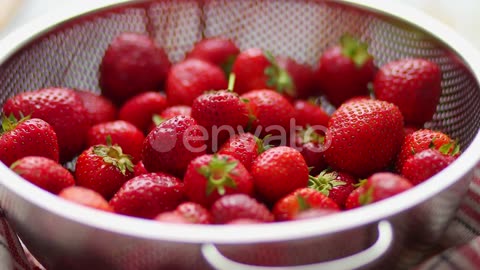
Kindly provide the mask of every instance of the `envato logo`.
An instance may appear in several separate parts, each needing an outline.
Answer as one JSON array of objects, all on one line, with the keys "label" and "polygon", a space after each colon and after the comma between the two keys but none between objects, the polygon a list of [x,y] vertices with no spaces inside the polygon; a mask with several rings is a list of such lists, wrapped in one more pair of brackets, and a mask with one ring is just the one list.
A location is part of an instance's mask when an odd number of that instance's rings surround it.
[{"label": "envato logo", "polygon": [[324,137],[322,143],[313,143],[309,149],[312,152],[323,152],[329,148],[331,144],[331,140],[325,135],[329,132],[326,126],[318,125],[314,125],[306,129],[298,125],[293,117],[287,128],[280,125],[273,125],[265,127],[258,126],[253,130],[246,130],[241,126],[234,127],[229,125],[213,126],[211,130],[199,125],[193,125],[186,129],[180,139],[179,139],[175,130],[171,128],[162,128],[158,131],[161,135],[157,136],[152,143],[152,147],[159,152],[168,152],[177,147],[183,146],[182,148],[194,153],[204,152],[208,149],[214,152],[218,151],[226,139],[238,134],[249,132],[260,139],[262,135],[269,134],[269,136],[265,136],[263,140],[264,145],[289,146],[301,152],[303,145],[301,142],[307,142],[314,138]]}]

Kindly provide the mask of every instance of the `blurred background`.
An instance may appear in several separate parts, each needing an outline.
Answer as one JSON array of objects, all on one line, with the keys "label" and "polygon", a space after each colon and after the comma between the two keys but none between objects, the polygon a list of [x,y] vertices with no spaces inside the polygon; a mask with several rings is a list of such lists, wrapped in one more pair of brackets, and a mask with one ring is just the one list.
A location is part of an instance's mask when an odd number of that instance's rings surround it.
[{"label": "blurred background", "polygon": [[[475,0],[388,0],[403,2],[418,8],[437,18],[454,29],[462,35],[480,50],[480,33],[476,30],[480,28],[480,20],[477,15],[480,14],[480,0]],[[9,32],[31,19],[52,11],[64,5],[80,5],[83,1],[78,0],[74,1],[54,0],[0,0],[0,39]],[[90,2],[95,0],[86,0]],[[377,0],[381,2],[386,0]]]}]

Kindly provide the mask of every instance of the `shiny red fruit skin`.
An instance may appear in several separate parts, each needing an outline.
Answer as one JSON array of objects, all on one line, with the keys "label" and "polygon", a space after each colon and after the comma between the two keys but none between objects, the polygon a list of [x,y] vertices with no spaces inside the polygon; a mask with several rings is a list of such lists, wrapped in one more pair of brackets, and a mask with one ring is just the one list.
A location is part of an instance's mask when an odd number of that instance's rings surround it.
[{"label": "shiny red fruit skin", "polygon": [[237,57],[232,67],[232,71],[236,76],[234,91],[241,95],[252,90],[261,89],[267,89],[269,88],[267,84],[268,77],[265,73],[265,69],[271,65],[269,61],[265,56],[263,51],[258,48],[251,48],[241,52]]},{"label": "shiny red fruit skin", "polygon": [[236,220],[242,219],[246,219],[258,221],[262,223],[271,222],[275,219],[271,213],[265,205],[248,196],[244,194],[233,194],[224,196],[219,199],[212,205],[211,209],[211,213],[216,224],[224,224],[229,223]]},{"label": "shiny red fruit skin", "polygon": [[187,116],[191,116],[191,108],[190,106],[182,105],[175,105],[177,106],[172,106],[165,109],[160,115],[163,119],[167,120],[176,116],[182,116],[180,115]]},{"label": "shiny red fruit skin", "polygon": [[116,213],[126,215],[144,218],[151,219],[161,213],[174,210],[178,205],[184,201],[184,186],[180,179],[163,173],[151,173],[135,177],[126,182],[122,186],[109,202]]},{"label": "shiny red fruit skin", "polygon": [[83,104],[87,111],[90,119],[90,124],[93,125],[97,124],[116,120],[117,116],[117,109],[115,105],[108,99],[101,95],[96,94],[89,91],[76,91],[77,95],[79,95],[83,102]]},{"label": "shiny red fruit skin", "polygon": [[305,160],[307,166],[311,169],[310,172],[311,175],[316,175],[328,167],[328,165],[325,160],[324,153],[324,145],[317,142],[304,142],[302,137],[296,134],[296,145]]},{"label": "shiny red fruit skin", "polygon": [[201,95],[206,91],[227,89],[227,81],[223,72],[220,68],[208,62],[196,59],[187,59],[172,66],[172,67],[167,77],[166,88],[166,92],[168,99],[169,105],[186,105],[191,106],[196,97]]},{"label": "shiny red fruit skin", "polygon": [[140,161],[136,164],[135,165],[133,171],[134,169],[134,176],[138,176],[140,175],[149,173],[146,169],[143,164],[143,161]]},{"label": "shiny red fruit skin", "polygon": [[329,145],[325,152],[325,158],[328,164],[336,171],[344,171],[358,177],[365,177],[374,172],[379,171],[387,167],[395,158],[401,147],[404,137],[403,122],[403,118],[399,109],[394,105],[385,101],[371,100],[363,100],[355,102],[350,102],[343,105],[334,112],[329,122],[329,131],[326,136],[326,145]]},{"label": "shiny red fruit skin", "polygon": [[232,40],[220,37],[212,37],[203,39],[195,44],[193,49],[187,54],[187,58],[193,58],[203,60],[211,63],[220,67],[223,67],[230,58],[235,57],[240,53],[239,49]]},{"label": "shiny red fruit skin", "polygon": [[425,59],[415,58],[403,59],[388,63],[380,68],[374,80],[374,86],[375,96],[380,100],[384,100],[393,103],[398,106],[404,117],[407,124],[421,126],[426,122],[432,120],[441,95],[441,72],[439,67],[434,63]]},{"label": "shiny red fruit skin", "polygon": [[182,216],[191,223],[198,224],[212,224],[213,222],[213,218],[209,211],[205,208],[199,204],[192,202],[184,202],[177,206],[177,207],[174,212]]},{"label": "shiny red fruit skin", "polygon": [[296,100],[293,105],[295,112],[295,118],[297,125],[304,127],[308,126],[306,125],[314,126],[318,125],[319,126],[327,127],[330,117],[320,106],[316,105],[304,100]]},{"label": "shiny red fruit skin", "polygon": [[291,78],[293,82],[294,86],[294,93],[293,98],[301,98],[305,99],[314,96],[319,95],[315,91],[315,77],[313,69],[310,66],[296,62],[294,59],[287,57],[280,56],[275,58],[279,66],[287,71]]},{"label": "shiny red fruit skin", "polygon": [[14,162],[21,158],[28,156],[43,156],[57,162],[59,161],[59,148],[56,134],[50,124],[38,118],[34,118],[18,123],[15,129],[3,133],[0,137],[0,161],[9,166]]},{"label": "shiny red fruit skin", "polygon": [[363,193],[365,192],[365,188],[362,186],[360,186],[353,190],[348,196],[345,202],[345,209],[347,210],[356,208],[361,207],[359,196]]},{"label": "shiny red fruit skin", "polygon": [[25,116],[29,115],[33,118],[39,118],[50,124],[54,130],[57,136],[60,152],[60,162],[65,162],[70,160],[83,149],[88,129],[90,125],[90,119],[81,99],[73,90],[65,88],[47,88],[28,92],[23,92],[7,100],[3,107],[3,112],[7,115],[13,114],[17,119],[21,118],[21,113]]},{"label": "shiny red fruit skin", "polygon": [[267,202],[270,203],[274,203],[288,194],[299,188],[306,187],[308,183],[308,176],[309,174],[307,165],[302,155],[296,150],[292,148],[284,146],[280,146],[269,149],[257,157],[252,164],[251,173],[253,177],[255,189],[259,196]]},{"label": "shiny red fruit skin", "polygon": [[58,195],[60,197],[69,201],[85,206],[108,212],[113,212],[113,210],[107,201],[98,193],[90,189],[85,188],[77,186],[72,186],[62,190]]},{"label": "shiny red fruit skin", "polygon": [[58,194],[62,189],[75,185],[75,180],[69,171],[56,162],[45,157],[31,156],[26,156],[13,163],[11,169],[25,179],[37,186],[45,190],[54,194]]},{"label": "shiny red fruit skin", "polygon": [[335,46],[326,50],[319,59],[318,68],[315,73],[317,84],[321,91],[325,94],[327,98],[333,105],[338,107],[345,101],[356,96],[363,96],[368,94],[367,84],[373,80],[375,73],[375,67],[372,58],[368,59],[359,69],[350,58],[342,54],[342,50],[340,46]]},{"label": "shiny red fruit skin", "polygon": [[454,161],[455,161],[455,157],[448,155],[443,154],[436,149],[427,149],[410,156],[404,163],[402,169],[401,174],[410,181],[413,185],[417,185],[423,182],[434,175],[440,172]]},{"label": "shiny red fruit skin", "polygon": [[143,92],[162,89],[169,69],[171,65],[167,55],[163,49],[155,44],[154,40],[147,36],[142,34],[125,32],[115,37],[109,45],[102,59],[100,67],[100,76],[99,80],[103,95],[119,105],[130,98]]},{"label": "shiny red fruit skin", "polygon": [[251,167],[254,160],[259,154],[259,149],[254,135],[250,133],[243,133],[235,135],[225,142],[218,152],[220,154],[229,155],[239,160],[245,167],[249,172],[251,169]]},{"label": "shiny red fruit skin", "polygon": [[341,172],[337,172],[337,176],[335,180],[344,182],[346,184],[338,186],[332,188],[329,192],[329,193],[328,197],[335,201],[340,207],[344,207],[348,197],[353,191],[355,188],[354,184],[356,184],[357,180],[352,176],[347,173]]},{"label": "shiny red fruit skin", "polygon": [[136,126],[140,131],[147,132],[149,127],[152,122],[152,118],[154,114],[159,115],[167,106],[167,101],[166,97],[162,94],[157,92],[153,92],[149,91],[135,96],[125,102],[123,106],[120,108],[119,115],[119,119],[126,121]]}]

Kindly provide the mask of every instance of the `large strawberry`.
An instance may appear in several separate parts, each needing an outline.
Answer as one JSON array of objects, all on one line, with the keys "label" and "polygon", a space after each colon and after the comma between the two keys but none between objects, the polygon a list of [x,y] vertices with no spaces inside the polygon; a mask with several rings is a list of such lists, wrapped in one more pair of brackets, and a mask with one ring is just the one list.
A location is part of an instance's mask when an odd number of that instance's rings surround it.
[{"label": "large strawberry", "polygon": [[295,98],[303,98],[305,99],[315,95],[314,91],[315,77],[313,69],[310,66],[296,62],[294,59],[288,57],[278,56],[276,59],[278,66],[286,71],[290,77],[292,81],[292,90],[286,92],[287,96]]},{"label": "large strawberry", "polygon": [[265,205],[248,196],[244,194],[233,194],[224,196],[219,199],[212,205],[211,209],[211,213],[213,217],[215,223],[220,224],[225,224],[234,221],[247,219],[256,221],[260,223],[269,222],[274,221],[273,216]]},{"label": "large strawberry", "polygon": [[307,165],[302,155],[296,150],[292,148],[284,146],[269,149],[257,157],[252,164],[251,173],[253,177],[255,189],[257,191],[261,198],[270,203],[274,203],[281,198],[299,188],[308,186],[309,173]]},{"label": "large strawberry", "polygon": [[64,162],[71,159],[82,150],[85,142],[87,132],[90,125],[90,119],[81,99],[74,90],[63,88],[47,88],[30,92],[21,93],[7,100],[4,105],[3,110],[6,115],[14,114],[17,119],[24,115],[29,115],[33,118],[39,118],[49,123],[53,128],[57,136],[60,150],[60,161]]},{"label": "large strawberry", "polygon": [[249,195],[253,194],[253,183],[251,175],[239,161],[232,157],[227,155],[203,155],[192,160],[188,167],[183,180],[185,185],[185,192],[189,200],[200,204],[204,206],[208,207],[220,197],[227,194],[242,193]]},{"label": "large strawberry", "polygon": [[246,105],[235,92],[223,90],[224,91],[212,91],[201,95],[194,100],[192,107],[192,117],[196,119],[197,123],[206,129],[209,134],[209,148],[212,152],[216,152],[221,144],[223,144],[227,139],[235,134],[239,130],[243,130],[246,128],[249,121],[249,113]]},{"label": "large strawberry", "polygon": [[321,55],[316,72],[316,78],[318,86],[332,104],[339,107],[342,103],[350,98],[357,96],[367,95],[368,91],[367,84],[373,80],[375,73],[375,67],[373,61],[373,57],[368,53],[367,44],[358,41],[350,36],[346,35],[340,39],[340,45],[334,46],[328,49]]},{"label": "large strawberry", "polygon": [[110,201],[110,205],[112,206],[115,212],[120,214],[151,219],[163,212],[170,211],[176,208],[180,203],[184,201],[184,186],[180,179],[163,173],[151,173],[135,177],[126,182],[122,186]]},{"label": "large strawberry", "polygon": [[144,141],[142,153],[142,158],[145,168],[151,172],[164,172],[169,173],[178,177],[183,177],[188,165],[192,159],[205,154],[206,146],[202,131],[195,120],[191,117],[185,116],[178,116],[165,121],[157,126],[149,134]]},{"label": "large strawberry", "polygon": [[72,186],[64,189],[58,194],[58,196],[69,201],[85,206],[109,212],[114,212],[107,200],[98,193],[92,190],[82,187],[76,186]]},{"label": "large strawberry", "polygon": [[195,44],[193,49],[187,54],[187,58],[194,58],[203,60],[209,62],[222,68],[226,75],[230,74],[233,64],[237,56],[240,52],[239,48],[235,44],[232,40],[220,37],[213,37],[209,38],[205,38],[201,40]]},{"label": "large strawberry", "polygon": [[181,104],[191,106],[196,97],[198,97],[206,91],[213,90],[227,89],[227,81],[223,72],[220,68],[208,62],[196,59],[188,59],[174,65],[171,69],[168,75],[166,85],[166,92],[168,99],[170,105],[177,105]]},{"label": "large strawberry", "polygon": [[162,112],[160,115],[156,114],[153,115],[151,121],[147,134],[151,132],[155,127],[163,122],[176,116],[191,116],[191,108],[190,106],[182,105],[176,105],[174,106],[168,107],[164,110]]},{"label": "large strawberry", "polygon": [[90,119],[90,124],[93,125],[104,122],[113,121],[117,118],[117,109],[113,103],[109,100],[103,96],[93,93],[89,91],[76,91],[77,95],[79,95],[83,102],[83,104],[87,111]]},{"label": "large strawberry", "polygon": [[263,141],[254,135],[250,133],[242,133],[233,136],[226,142],[223,145],[217,153],[222,154],[229,155],[239,160],[245,167],[249,172],[255,158],[260,154],[264,152],[268,147],[264,145]]},{"label": "large strawberry", "polygon": [[107,199],[110,199],[125,182],[134,176],[133,169],[133,164],[128,156],[124,154],[121,148],[117,145],[97,145],[87,148],[78,158],[76,162],[75,177],[78,185],[91,189],[97,192]]},{"label": "large strawberry", "polygon": [[135,96],[130,99],[126,101],[120,109],[119,114],[119,119],[129,122],[134,125],[143,132],[147,132],[150,126],[152,121],[152,117],[156,114],[160,114],[167,106],[167,100],[165,96],[157,92],[153,92],[149,91]]},{"label": "large strawberry", "polygon": [[102,90],[102,94],[119,105],[130,98],[142,92],[162,89],[166,77],[171,64],[164,50],[155,43],[155,41],[148,36],[136,33],[122,33],[112,40],[107,49],[100,65],[100,85]]},{"label": "large strawberry", "polygon": [[324,156],[324,152],[326,149],[325,141],[325,137],[321,130],[315,130],[309,126],[307,127],[296,131],[295,138],[296,147],[300,152],[304,158],[307,165],[309,166],[311,175],[317,175],[328,166],[325,160]]},{"label": "large strawberry", "polygon": [[75,185],[75,180],[69,171],[56,162],[45,157],[31,156],[27,156],[18,160],[11,165],[11,169],[25,179],[39,187],[54,194],[58,194],[62,189]]},{"label": "large strawberry", "polygon": [[315,189],[319,191],[333,200],[340,206],[343,207],[349,194],[355,189],[356,179],[352,176],[348,174],[343,172],[339,172],[328,170],[323,170],[319,175],[315,176],[311,176],[309,182],[309,187]]},{"label": "large strawberry", "polygon": [[307,125],[314,126],[318,125],[319,126],[327,127],[330,116],[319,106],[313,102],[309,101],[301,100],[296,100],[293,105],[295,110],[295,119],[298,126],[307,127]]},{"label": "large strawberry", "polygon": [[426,122],[431,120],[436,110],[441,94],[441,81],[442,77],[440,69],[436,64],[425,59],[413,58],[409,58],[391,62],[381,67],[374,80],[374,87],[375,95],[378,99],[387,101],[393,103],[398,106],[404,117],[406,123],[421,126]]},{"label": "large strawberry", "polygon": [[400,149],[404,138],[403,122],[403,118],[399,109],[394,105],[385,101],[371,100],[362,100],[345,103],[333,113],[329,123],[329,131],[326,135],[326,143],[330,144],[325,153],[325,157],[328,164],[336,170],[348,172],[356,176],[364,177],[372,173],[386,168],[393,161]]},{"label": "large strawberry", "polygon": [[102,144],[109,144],[106,142],[110,139],[110,143],[119,145],[122,149],[123,153],[131,156],[131,160],[135,163],[141,160],[141,154],[144,138],[143,133],[131,123],[121,120],[116,120],[116,121],[100,123],[90,128],[87,135],[87,145],[92,146]]},{"label": "large strawberry", "polygon": [[46,122],[38,118],[33,119],[23,118],[18,121],[13,115],[9,117],[4,116],[2,120],[2,132],[0,136],[0,159],[6,166],[10,166],[14,162],[19,159],[26,156],[43,156],[57,162],[59,161],[59,148],[56,134],[51,126]]},{"label": "large strawberry", "polygon": [[273,213],[277,221],[282,221],[291,220],[295,219],[297,215],[304,211],[311,209],[326,209],[339,210],[339,207],[336,202],[331,199],[326,195],[314,189],[310,188],[299,188],[293,192],[276,202],[273,209]]}]

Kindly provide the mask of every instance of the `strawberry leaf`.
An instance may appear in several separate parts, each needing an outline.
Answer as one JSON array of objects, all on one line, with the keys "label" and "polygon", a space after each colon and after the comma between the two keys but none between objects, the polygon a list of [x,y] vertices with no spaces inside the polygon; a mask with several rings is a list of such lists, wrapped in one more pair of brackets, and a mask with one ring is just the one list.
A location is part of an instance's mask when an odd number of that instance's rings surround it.
[{"label": "strawberry leaf", "polygon": [[350,35],[346,34],[340,38],[340,42],[342,49],[342,54],[347,57],[351,59],[355,64],[357,68],[361,68],[368,60],[373,57],[368,53],[368,44],[361,42]]},{"label": "strawberry leaf", "polygon": [[216,155],[214,155],[208,165],[204,165],[197,169],[197,172],[204,176],[207,182],[206,189],[206,195],[208,196],[216,190],[218,194],[223,196],[226,192],[225,187],[235,188],[237,187],[236,183],[231,176],[235,172],[233,171],[237,166],[239,161],[230,161],[225,157],[220,158]]},{"label": "strawberry leaf", "polygon": [[157,126],[164,122],[165,121],[167,120],[161,117],[161,116],[157,114],[153,114],[152,118],[152,122],[156,125],[154,126]]},{"label": "strawberry leaf", "polygon": [[[220,66],[223,71],[225,75],[225,76],[229,76],[230,73],[231,75],[232,68],[237,56],[232,54],[233,55],[229,55],[226,60],[222,63],[221,64]],[[232,89],[233,91],[233,88]]]},{"label": "strawberry leaf", "polygon": [[274,87],[279,93],[285,93],[291,96],[295,96],[294,84],[292,79],[289,73],[284,69],[279,66],[274,56],[269,51],[265,51],[264,54],[267,59],[271,64],[264,70],[264,74],[267,76],[267,80],[266,84],[270,87]]},{"label": "strawberry leaf", "polygon": [[370,186],[366,191],[366,192],[360,195],[359,198],[359,203],[362,205],[371,204],[369,203],[373,202],[373,193],[374,189],[373,186]]},{"label": "strawberry leaf", "polygon": [[110,136],[107,136],[107,144],[111,145],[97,145],[93,147],[93,153],[102,158],[105,163],[112,165],[118,169],[124,176],[128,172],[126,171],[133,172],[134,165],[131,160],[131,156],[123,153],[122,148],[116,144],[112,146],[111,144],[111,140]]}]

